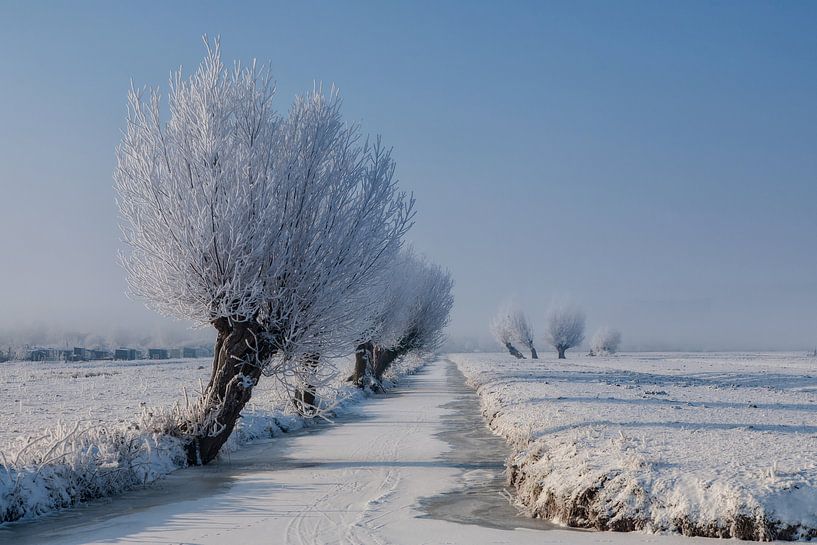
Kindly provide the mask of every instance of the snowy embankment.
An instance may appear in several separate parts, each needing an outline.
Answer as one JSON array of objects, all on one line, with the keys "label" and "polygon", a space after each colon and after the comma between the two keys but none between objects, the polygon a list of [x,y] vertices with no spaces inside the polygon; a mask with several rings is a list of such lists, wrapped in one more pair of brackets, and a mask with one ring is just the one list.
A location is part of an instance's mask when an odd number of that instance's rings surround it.
[{"label": "snowy embankment", "polygon": [[[178,405],[184,406],[186,396],[192,399],[209,377],[210,359],[161,361],[58,363],[21,362],[0,364],[0,523],[31,518],[90,499],[111,495],[152,481],[185,465],[185,457],[180,440],[161,433]],[[272,437],[307,426],[309,421],[296,414],[285,391],[270,377],[260,382],[227,446],[230,451],[256,439]],[[335,414],[364,397],[364,392],[340,381],[351,363],[344,362],[337,380],[331,387]],[[418,359],[408,358],[393,365],[389,379],[411,372],[423,363]]]},{"label": "snowy embankment", "polygon": [[518,501],[533,515],[573,526],[624,531],[637,530],[760,540],[813,538],[817,532],[817,359],[790,354],[639,354],[608,357],[590,357],[572,354],[560,361],[549,355],[539,360],[517,360],[506,355],[456,354],[450,356],[479,394],[483,413],[492,429],[511,444],[514,452],[508,461],[509,479],[518,492]]}]

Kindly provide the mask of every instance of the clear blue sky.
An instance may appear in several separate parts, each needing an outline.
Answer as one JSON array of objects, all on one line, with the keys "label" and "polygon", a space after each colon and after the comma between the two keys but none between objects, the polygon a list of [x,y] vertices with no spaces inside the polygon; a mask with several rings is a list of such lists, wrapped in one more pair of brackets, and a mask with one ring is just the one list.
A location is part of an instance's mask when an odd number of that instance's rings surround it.
[{"label": "clear blue sky", "polygon": [[805,348],[817,343],[817,4],[804,2],[203,2],[0,2],[0,329],[32,322],[87,329],[118,324],[138,328],[165,324],[124,295],[124,275],[114,260],[119,244],[111,177],[129,82],[165,86],[171,68],[194,68],[203,54],[201,34],[221,35],[225,59],[270,59],[278,82],[280,109],[315,80],[336,83],[345,98],[345,114],[394,146],[402,184],[417,194],[419,213],[411,238],[418,248],[452,269],[457,283],[452,335],[485,335],[488,316],[510,295],[523,304],[540,329],[553,298],[569,298],[586,308],[590,328],[607,323],[620,327],[629,347],[738,348]]}]

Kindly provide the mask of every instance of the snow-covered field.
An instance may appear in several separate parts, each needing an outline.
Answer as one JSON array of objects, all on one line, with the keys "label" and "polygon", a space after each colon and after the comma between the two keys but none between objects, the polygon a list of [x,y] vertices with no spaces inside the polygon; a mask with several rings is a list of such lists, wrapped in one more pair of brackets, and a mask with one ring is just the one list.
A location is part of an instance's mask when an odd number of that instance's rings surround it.
[{"label": "snow-covered field", "polygon": [[[19,545],[109,545],[113,543],[221,545],[225,543],[311,545],[484,545],[503,544],[526,545],[559,544],[582,545],[704,545],[704,539],[624,533],[580,532],[540,525],[513,514],[499,494],[491,511],[433,513],[425,509],[428,498],[459,499],[457,506],[473,506],[474,485],[494,475],[494,465],[472,450],[480,447],[466,425],[471,418],[461,413],[463,399],[473,396],[451,364],[442,361],[429,364],[417,373],[404,379],[393,393],[374,396],[353,407],[338,425],[322,426],[269,441],[257,441],[216,464],[177,472],[160,482],[111,501],[93,502],[33,523],[0,526],[0,543]],[[469,443],[464,452],[450,450],[462,441]],[[456,421],[467,427],[450,434]]]},{"label": "snow-covered field", "polygon": [[[817,360],[794,354],[635,354],[592,358],[571,353],[563,362],[546,353],[541,360],[517,360],[502,354],[455,354],[450,356],[478,392],[483,412],[491,427],[509,441],[513,454],[508,461],[518,500],[533,514],[573,525],[622,530],[668,531],[696,535],[718,535],[757,539],[814,537],[817,526]],[[159,362],[13,363],[0,365],[0,452],[0,510],[7,515],[20,508],[28,518],[89,498],[115,493],[161,476],[179,467],[175,443],[143,426],[184,397],[184,388],[190,397],[209,374],[209,359]],[[404,449],[421,439],[404,439],[400,449],[388,433],[410,408],[429,425],[422,440],[435,447],[423,455],[422,472],[438,463],[440,446],[429,438],[439,431],[452,387],[441,384],[445,375],[438,363],[431,374],[439,412],[430,413],[426,379],[417,394],[391,397],[392,408],[374,409],[384,428],[372,440],[387,447],[389,464],[383,466],[385,483],[394,476],[387,470],[419,463],[419,455]],[[230,446],[234,449],[248,441],[304,426],[273,379],[264,379]],[[353,439],[342,429],[304,439],[333,470],[342,469],[350,491],[359,490],[374,462],[353,457],[366,452],[361,437],[373,433],[374,423],[365,419],[356,425],[362,435]],[[71,439],[52,450],[34,446],[15,460],[21,439],[44,437],[43,444],[54,445],[64,435]],[[414,483],[397,504],[410,505],[425,486],[406,473],[405,483]],[[409,531],[420,520],[395,510],[393,523]],[[299,488],[307,486],[315,471],[297,465]],[[325,506],[327,512],[352,513],[356,504]],[[349,442],[350,463],[337,464],[337,455]],[[268,510],[272,496],[264,495],[253,509]],[[356,390],[345,386],[340,391],[352,401],[361,397]],[[293,460],[302,462],[302,449],[292,444]],[[63,429],[50,437],[43,432],[63,422]],[[560,540],[576,541],[575,534],[556,534]],[[375,461],[387,456],[378,450],[368,454]],[[386,505],[362,497],[360,505]],[[269,474],[274,484],[284,474]],[[330,474],[326,478],[335,483],[341,476]]]},{"label": "snow-covered field", "polygon": [[0,364],[0,450],[6,450],[12,441],[23,435],[36,435],[60,421],[71,425],[80,420],[86,424],[103,424],[107,425],[129,421],[142,411],[143,407],[167,407],[183,398],[183,388],[187,388],[192,396],[200,381],[207,382],[212,358],[194,360],[69,362],[9,362]]},{"label": "snow-covered field", "polygon": [[532,514],[572,525],[621,530],[670,531],[691,535],[730,536],[748,539],[793,539],[817,536],[817,359],[799,354],[643,354],[625,354],[609,357],[589,357],[574,353],[560,361],[547,352],[541,360],[517,360],[505,354],[455,354],[450,356],[480,395],[483,413],[493,430],[506,438],[515,451],[507,464],[520,501]]},{"label": "snow-covered field", "polygon": [[[209,378],[211,359],[159,361],[55,363],[33,362],[13,362],[0,364],[0,521],[34,517],[85,499],[113,494],[142,483],[151,481],[185,464],[179,441],[156,432],[177,403],[184,407],[186,397],[192,401]],[[227,447],[232,450],[247,442],[303,427],[307,423],[294,412],[285,390],[271,377],[259,382]],[[338,361],[340,372],[334,383],[329,385],[339,409],[361,396],[361,391],[341,381],[352,361]],[[411,359],[395,366],[394,373],[408,372],[421,363]]]}]

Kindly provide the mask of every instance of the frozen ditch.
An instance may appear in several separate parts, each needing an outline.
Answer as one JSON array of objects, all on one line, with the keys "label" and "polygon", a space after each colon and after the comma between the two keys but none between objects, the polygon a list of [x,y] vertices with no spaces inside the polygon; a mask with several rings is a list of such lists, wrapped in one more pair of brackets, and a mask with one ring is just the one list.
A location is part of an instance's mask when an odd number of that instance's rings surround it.
[{"label": "frozen ditch", "polygon": [[453,362],[446,361],[446,383],[453,400],[442,406],[450,412],[442,416],[442,431],[437,434],[438,438],[448,443],[451,449],[440,456],[447,462],[463,471],[461,484],[455,489],[430,498],[421,499],[420,504],[429,517],[464,524],[471,524],[504,529],[525,528],[545,530],[555,529],[555,525],[544,520],[520,516],[509,500],[512,490],[506,486],[505,460],[510,455],[510,448],[502,438],[490,432],[482,416],[478,398],[474,391],[467,387],[464,377]]}]

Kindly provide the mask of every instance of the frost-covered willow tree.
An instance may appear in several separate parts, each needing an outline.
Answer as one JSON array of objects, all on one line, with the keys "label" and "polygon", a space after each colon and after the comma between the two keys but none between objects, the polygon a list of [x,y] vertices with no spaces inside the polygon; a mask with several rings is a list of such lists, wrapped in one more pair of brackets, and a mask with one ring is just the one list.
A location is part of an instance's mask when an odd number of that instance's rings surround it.
[{"label": "frost-covered willow tree", "polygon": [[350,379],[361,387],[368,385],[377,386],[388,369],[397,359],[410,353],[427,353],[436,350],[444,340],[444,329],[448,322],[453,303],[453,279],[448,271],[407,249],[390,266],[389,282],[371,292],[374,319],[362,338],[366,340],[357,346],[355,370]]},{"label": "frost-covered willow tree", "polygon": [[572,306],[562,306],[554,309],[550,312],[547,323],[546,338],[549,343],[557,350],[559,359],[565,359],[565,351],[571,348],[578,346],[584,340],[585,320],[585,314],[579,309]]},{"label": "frost-covered willow tree", "polygon": [[188,462],[197,465],[212,460],[228,437],[262,373],[280,375],[312,354],[330,356],[342,354],[371,319],[366,308],[368,286],[379,281],[385,266],[396,256],[413,216],[413,200],[397,190],[394,162],[378,138],[373,144],[361,137],[358,127],[343,122],[338,94],[317,89],[296,99],[286,115],[273,109],[274,85],[268,70],[252,65],[223,66],[218,40],[189,79],[179,71],[171,77],[168,97],[169,117],[163,118],[159,91],[130,91],[127,127],[117,153],[115,183],[124,239],[130,250],[121,258],[128,274],[129,290],[161,314],[214,327],[218,331],[211,378],[188,419],[172,431],[186,439]]},{"label": "frost-covered willow tree", "polygon": [[621,334],[618,330],[607,327],[602,327],[594,334],[591,340],[591,355],[606,355],[615,354],[618,350],[621,340]]},{"label": "frost-covered willow tree", "polygon": [[518,309],[511,312],[509,316],[510,328],[514,339],[523,346],[527,347],[531,354],[531,359],[538,359],[538,355],[535,347],[532,329],[525,313]]},{"label": "frost-covered willow tree", "polygon": [[448,323],[453,305],[453,280],[449,271],[421,257],[414,257],[410,293],[404,300],[406,302],[404,318],[395,323],[390,333],[381,337],[374,347],[374,374],[376,379],[380,382],[385,371],[399,358],[411,353],[429,353],[439,348],[445,339],[444,330]]},{"label": "frost-covered willow tree", "polygon": [[493,318],[490,323],[490,328],[491,332],[495,338],[501,345],[507,349],[510,354],[520,359],[524,359],[524,355],[512,344],[517,340],[514,329],[511,316],[512,312],[506,308],[502,308]]},{"label": "frost-covered willow tree", "polygon": [[375,377],[375,349],[379,346],[399,343],[400,337],[409,318],[411,300],[415,293],[417,282],[417,274],[416,259],[411,249],[405,249],[389,267],[389,282],[372,285],[369,292],[370,302],[369,306],[373,319],[360,336],[361,341],[355,348],[355,365],[353,373],[349,380],[359,387],[378,387]]}]

